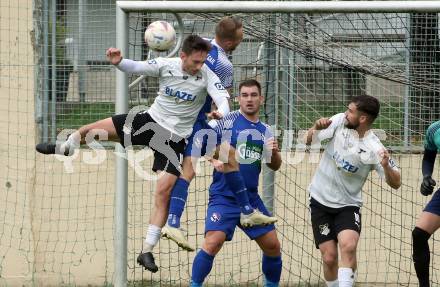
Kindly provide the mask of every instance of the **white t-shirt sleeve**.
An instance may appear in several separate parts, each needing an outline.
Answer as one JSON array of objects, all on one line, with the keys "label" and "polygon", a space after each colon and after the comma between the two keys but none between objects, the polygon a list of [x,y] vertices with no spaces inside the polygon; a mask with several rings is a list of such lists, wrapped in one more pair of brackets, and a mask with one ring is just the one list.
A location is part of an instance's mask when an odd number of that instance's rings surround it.
[{"label": "white t-shirt sleeve", "polygon": [[123,59],[116,67],[123,72],[134,74],[145,75],[153,77],[159,77],[161,68],[166,65],[166,61],[162,58],[158,58],[145,61],[135,61],[128,59]]},{"label": "white t-shirt sleeve", "polygon": [[337,128],[344,125],[345,121],[345,115],[344,113],[340,113],[335,115],[330,118],[331,122],[330,126],[325,129],[318,131],[317,135],[317,139],[320,141],[333,138],[334,135]]},{"label": "white t-shirt sleeve", "polygon": [[206,66],[207,80],[207,91],[210,96],[214,99],[216,97],[222,97],[229,98],[229,95],[225,88],[221,82],[218,76],[207,67]]},{"label": "white t-shirt sleeve", "polygon": [[217,107],[219,112],[224,116],[230,111],[228,102],[229,94],[222,84],[220,80],[217,75],[208,68],[206,69],[207,73],[207,91],[209,95],[210,95]]}]

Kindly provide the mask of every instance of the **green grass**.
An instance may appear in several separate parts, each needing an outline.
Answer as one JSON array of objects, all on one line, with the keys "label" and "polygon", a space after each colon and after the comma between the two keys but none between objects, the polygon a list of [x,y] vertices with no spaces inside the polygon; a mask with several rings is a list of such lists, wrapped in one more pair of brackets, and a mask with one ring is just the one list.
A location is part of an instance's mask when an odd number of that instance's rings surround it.
[{"label": "green grass", "polygon": [[64,103],[57,115],[57,120],[56,122],[58,131],[65,129],[74,129],[86,124],[94,122],[98,120],[106,118],[114,115],[115,106],[114,103],[108,102],[103,102],[99,103]]},{"label": "green grass", "polygon": [[[83,125],[112,116],[114,113],[114,103],[108,102],[102,102],[100,103],[64,103],[57,115],[57,131],[64,129],[75,129]],[[373,128],[386,130],[387,136],[387,141],[383,144],[397,146],[402,145],[403,139],[403,129],[404,111],[402,106],[398,103],[387,103],[382,105],[380,115],[373,125]],[[316,103],[308,104],[304,103],[296,106],[293,119],[295,122],[293,126],[298,129],[308,129],[313,123],[313,122],[321,117],[329,117],[338,113],[345,112],[347,106],[343,105],[326,105],[326,103]],[[280,107],[278,117],[281,122],[286,121],[286,115],[282,114]],[[412,143],[417,143],[421,139],[412,139]],[[261,114],[263,120],[265,120],[264,111]],[[284,129],[282,123],[279,128]]]}]

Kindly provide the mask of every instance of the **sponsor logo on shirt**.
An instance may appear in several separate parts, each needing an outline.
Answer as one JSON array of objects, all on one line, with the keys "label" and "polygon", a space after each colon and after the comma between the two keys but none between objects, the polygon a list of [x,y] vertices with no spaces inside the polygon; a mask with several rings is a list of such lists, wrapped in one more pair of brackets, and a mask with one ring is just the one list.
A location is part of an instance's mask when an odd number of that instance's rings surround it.
[{"label": "sponsor logo on shirt", "polygon": [[358,170],[360,168],[352,164],[341,156],[337,151],[335,151],[332,157],[334,160],[339,170],[341,168],[347,172],[352,173],[356,173]]},{"label": "sponsor logo on shirt", "polygon": [[152,60],[148,60],[147,63],[151,65],[156,64],[157,64],[157,61],[153,59]]},{"label": "sponsor logo on shirt", "polygon": [[255,162],[259,163],[261,159],[262,155],[262,147],[257,145],[253,145],[249,143],[240,143],[242,144],[237,144],[237,148],[236,149],[240,157],[240,163],[251,163]]},{"label": "sponsor logo on shirt", "polygon": [[206,59],[206,61],[207,61],[213,65],[214,65],[215,61],[215,60],[209,53]]},{"label": "sponsor logo on shirt", "polygon": [[225,90],[224,86],[219,82],[218,82],[214,84],[217,89],[220,90]]},{"label": "sponsor logo on shirt", "polygon": [[194,101],[196,97],[196,96],[193,95],[183,91],[176,90],[167,86],[165,88],[165,94],[169,96],[177,98],[176,99],[176,101]]}]

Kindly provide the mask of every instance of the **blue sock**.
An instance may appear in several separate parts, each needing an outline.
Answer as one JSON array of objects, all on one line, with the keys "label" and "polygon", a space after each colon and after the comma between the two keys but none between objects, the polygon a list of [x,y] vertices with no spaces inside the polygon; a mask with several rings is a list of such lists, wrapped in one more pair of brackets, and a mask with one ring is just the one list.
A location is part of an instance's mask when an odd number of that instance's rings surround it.
[{"label": "blue sock", "polygon": [[282,263],[281,256],[271,257],[263,254],[262,265],[262,270],[266,280],[265,285],[267,287],[278,286],[280,280],[282,268]]},{"label": "blue sock", "polygon": [[214,259],[214,256],[207,254],[202,248],[197,254],[194,259],[192,269],[192,274],[191,278],[192,284],[200,284],[198,285],[190,285],[193,286],[202,286],[201,284],[203,283],[205,279],[211,271]]},{"label": "blue sock", "polygon": [[224,173],[225,180],[229,188],[233,193],[241,209],[241,212],[245,214],[249,214],[253,212],[253,208],[250,204],[248,195],[246,187],[243,179],[239,171],[232,171],[234,172]]},{"label": "blue sock", "polygon": [[182,178],[178,178],[171,192],[169,211],[168,221],[168,225],[176,228],[180,227],[180,219],[184,210],[188,195],[189,184],[186,180]]}]

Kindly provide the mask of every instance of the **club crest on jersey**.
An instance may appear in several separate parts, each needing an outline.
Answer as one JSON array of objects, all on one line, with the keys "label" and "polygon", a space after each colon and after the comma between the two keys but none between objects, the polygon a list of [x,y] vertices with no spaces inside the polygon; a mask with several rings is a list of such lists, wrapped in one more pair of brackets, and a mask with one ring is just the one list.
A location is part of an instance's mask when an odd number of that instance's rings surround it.
[{"label": "club crest on jersey", "polygon": [[211,214],[210,220],[213,222],[219,222],[221,218],[221,215],[219,213],[215,212]]},{"label": "club crest on jersey", "polygon": [[153,59],[152,60],[148,60],[147,63],[151,65],[153,64],[157,64],[157,61]]},{"label": "club crest on jersey", "polygon": [[176,98],[176,102],[191,101],[191,102],[195,100],[196,96],[193,95],[183,91],[175,90],[174,89],[167,86],[165,88],[165,94],[171,97],[175,97]]},{"label": "club crest on jersey", "polygon": [[219,82],[218,82],[214,84],[217,89],[220,90],[225,90],[224,86]]}]

